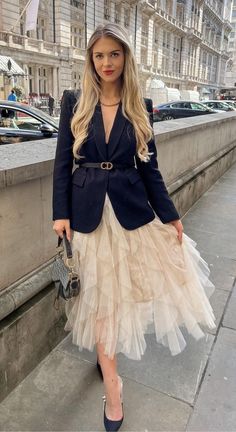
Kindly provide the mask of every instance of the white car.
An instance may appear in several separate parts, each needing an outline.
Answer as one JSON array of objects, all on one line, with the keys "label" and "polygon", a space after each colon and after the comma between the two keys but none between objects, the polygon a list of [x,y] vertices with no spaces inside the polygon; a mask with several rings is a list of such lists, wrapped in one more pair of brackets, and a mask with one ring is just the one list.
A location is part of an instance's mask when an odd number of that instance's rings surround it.
[{"label": "white car", "polygon": [[236,110],[236,101],[230,100],[222,100],[222,102],[226,103]]},{"label": "white car", "polygon": [[224,101],[220,100],[209,100],[205,101],[201,101],[201,103],[202,103],[209,108],[214,109],[214,111],[221,112],[234,111],[235,109]]}]

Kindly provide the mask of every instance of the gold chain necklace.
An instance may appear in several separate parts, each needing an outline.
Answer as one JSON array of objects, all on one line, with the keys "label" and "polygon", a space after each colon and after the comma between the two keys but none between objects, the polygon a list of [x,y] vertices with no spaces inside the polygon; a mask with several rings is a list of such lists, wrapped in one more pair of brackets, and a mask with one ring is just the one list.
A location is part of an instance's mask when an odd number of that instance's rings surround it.
[{"label": "gold chain necklace", "polygon": [[100,101],[100,104],[107,107],[110,107],[118,105],[120,102],[120,101],[114,104],[105,104]]}]

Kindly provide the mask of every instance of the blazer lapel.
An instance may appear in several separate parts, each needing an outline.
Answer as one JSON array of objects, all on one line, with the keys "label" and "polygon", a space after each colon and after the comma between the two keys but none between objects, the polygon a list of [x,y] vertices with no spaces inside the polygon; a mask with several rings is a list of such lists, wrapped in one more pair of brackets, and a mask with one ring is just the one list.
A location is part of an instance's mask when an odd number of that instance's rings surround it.
[{"label": "blazer lapel", "polygon": [[103,121],[101,109],[99,102],[95,107],[94,116],[93,114],[93,119],[95,134],[95,141],[97,149],[103,161],[107,161],[107,152],[105,138],[105,134],[103,125]]},{"label": "blazer lapel", "polygon": [[108,160],[110,160],[114,153],[118,144],[122,133],[124,129],[127,119],[123,116],[122,111],[122,106],[121,102],[120,102],[114,121],[110,134],[108,144],[104,144],[108,146]]}]

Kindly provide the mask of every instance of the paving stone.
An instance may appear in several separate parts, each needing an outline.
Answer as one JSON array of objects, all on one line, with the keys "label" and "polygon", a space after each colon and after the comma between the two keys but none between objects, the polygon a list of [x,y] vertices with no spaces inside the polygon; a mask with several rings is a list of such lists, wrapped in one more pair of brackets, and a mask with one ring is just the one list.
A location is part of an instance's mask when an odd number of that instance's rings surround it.
[{"label": "paving stone", "polygon": [[[161,345],[156,343],[154,334],[146,335],[147,349],[141,361],[137,361],[128,359],[122,354],[118,354],[118,369],[121,374],[128,378],[162,392],[180,399],[189,403],[193,402],[201,377],[203,371],[214,339],[213,335],[207,334],[202,340],[197,341],[187,334],[184,328],[183,332],[187,345],[184,351],[176,356],[171,356],[170,351]],[[96,361],[96,352],[91,353],[86,350],[80,352],[76,346],[71,343],[69,336],[66,340],[62,341],[58,347],[65,353],[70,353],[78,358],[86,360],[95,363]]]},{"label": "paving stone", "polygon": [[217,255],[207,254],[202,251],[201,255],[203,259],[207,262],[210,270],[210,279],[217,289],[227,290],[231,291],[236,275],[236,260],[235,260]]},{"label": "paving stone", "polygon": [[[216,182],[209,190],[208,188],[207,194],[212,195],[217,195],[223,197],[221,196],[228,198],[226,197],[231,197],[231,199],[235,200],[236,184],[232,183],[232,181],[231,180],[231,185],[223,183]],[[236,179],[236,174],[235,176],[235,181]]]},{"label": "paving stone", "polygon": [[235,366],[236,362],[236,331],[231,329],[221,328],[208,365],[204,381],[197,399],[196,404],[187,429],[188,432],[232,432],[236,430],[236,370]]},{"label": "paving stone", "polygon": [[[206,215],[211,216],[213,220],[217,220],[219,216],[220,218],[224,217],[228,220],[234,221],[236,220],[232,216],[236,211],[236,197],[232,198],[231,196],[226,196],[222,197],[221,195],[210,193],[212,194],[205,195],[200,198],[183,217],[183,221],[187,221],[191,217],[196,214],[198,216],[199,220]],[[227,231],[227,225],[226,228]]]},{"label": "paving stone", "polygon": [[207,212],[203,214],[202,210],[200,213],[196,211],[183,218],[182,222],[184,227],[184,231],[187,235],[191,236],[191,231],[192,229],[205,232],[207,237],[207,233],[214,233],[218,236],[218,233],[222,232],[224,226],[227,222],[227,232],[230,231],[232,232],[232,237],[234,237],[236,243],[236,221],[231,219],[233,218],[228,215],[224,216],[218,216],[213,218],[212,215]]},{"label": "paving stone", "polygon": [[223,321],[223,326],[231,328],[236,330],[236,286],[234,286],[234,288],[227,307],[225,315]]},{"label": "paving stone", "polygon": [[231,177],[235,175],[236,177],[236,164],[234,163],[223,175],[223,177],[230,176],[231,176]]},{"label": "paving stone", "polygon": [[215,256],[230,258],[236,260],[236,246],[235,248],[236,240],[236,236],[226,230],[225,232],[221,231],[217,234],[213,232],[207,232],[198,230],[192,227],[185,233],[197,243],[197,250],[202,254],[203,252],[208,254],[217,255]]},{"label": "paving stone", "polygon": [[216,319],[216,328],[214,329],[209,329],[208,332],[215,335],[216,333],[222,318],[227,300],[231,292],[222,290],[216,289],[215,290],[213,294],[210,299],[210,302],[214,312]]},{"label": "paving stone", "polygon": [[[55,350],[4,400],[0,406],[1,430],[10,431],[103,431],[103,405],[102,400],[103,386],[94,369],[90,364],[71,355]],[[124,379],[124,395],[125,419],[121,431],[185,431],[191,411],[191,407],[184,403],[131,380]]]}]

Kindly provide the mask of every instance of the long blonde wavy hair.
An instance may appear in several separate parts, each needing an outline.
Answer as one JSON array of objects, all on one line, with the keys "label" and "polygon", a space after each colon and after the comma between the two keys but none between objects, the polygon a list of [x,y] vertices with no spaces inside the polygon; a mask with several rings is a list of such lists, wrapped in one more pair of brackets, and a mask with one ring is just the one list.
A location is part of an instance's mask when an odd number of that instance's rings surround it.
[{"label": "long blonde wavy hair", "polygon": [[132,124],[134,128],[137,145],[137,153],[140,159],[144,161],[149,161],[148,145],[147,144],[152,137],[153,133],[149,120],[139,81],[138,70],[135,58],[130,45],[128,33],[118,24],[110,23],[98,26],[90,38],[87,46],[85,63],[81,89],[81,95],[74,109],[74,114],[71,123],[71,129],[75,138],[73,146],[73,154],[75,158],[80,159],[79,151],[88,136],[88,125],[94,113],[95,107],[100,98],[101,92],[100,78],[95,69],[92,57],[94,43],[102,37],[110,37],[117,41],[123,48],[125,58],[123,71],[121,75],[122,83],[121,97],[122,105],[122,113]]}]

